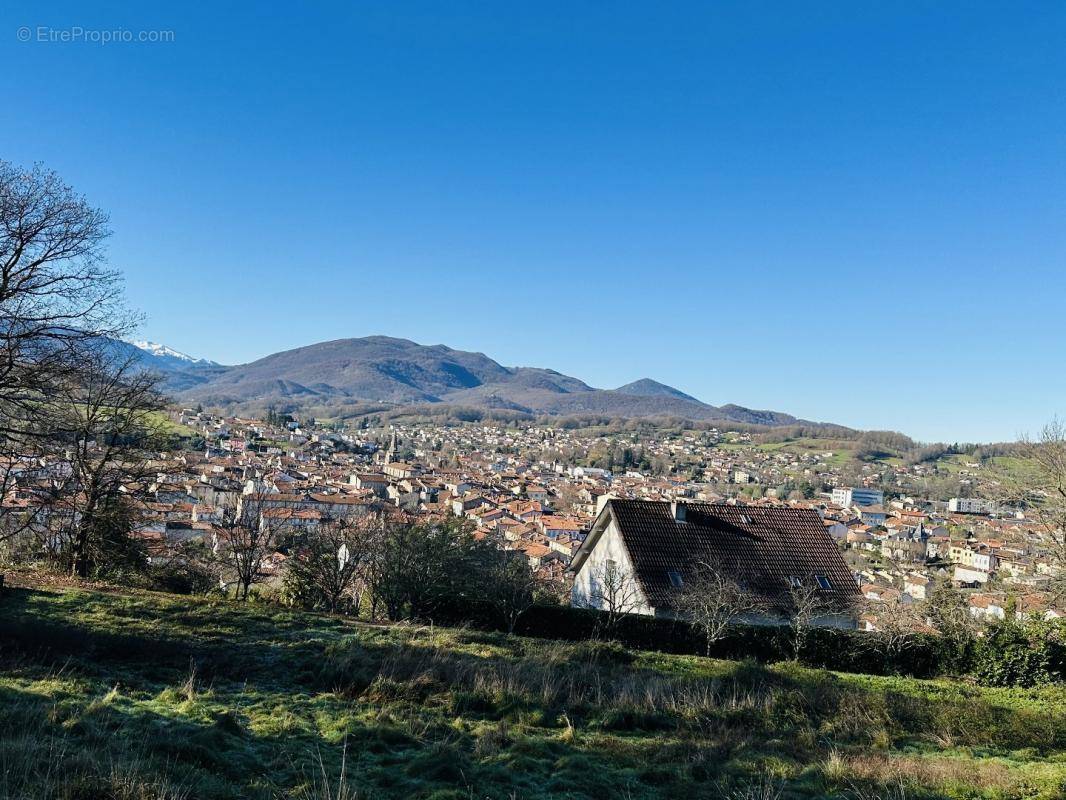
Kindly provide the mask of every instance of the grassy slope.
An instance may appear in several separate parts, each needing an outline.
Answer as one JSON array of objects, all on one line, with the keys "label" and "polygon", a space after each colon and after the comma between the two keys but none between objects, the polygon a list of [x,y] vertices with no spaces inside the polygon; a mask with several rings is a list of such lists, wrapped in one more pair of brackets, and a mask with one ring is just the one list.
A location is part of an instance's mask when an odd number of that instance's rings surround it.
[{"label": "grassy slope", "polygon": [[742,451],[753,450],[769,453],[780,452],[793,453],[797,455],[832,452],[833,456],[825,459],[825,465],[839,468],[847,464],[853,457],[857,450],[856,443],[837,439],[821,439],[809,437],[801,437],[780,442],[758,443],[754,444],[744,443],[719,443],[715,447],[722,450]]},{"label": "grassy slope", "polygon": [[1061,689],[991,690],[940,682],[838,675],[786,665],[771,667],[619,650],[610,646],[565,644],[459,630],[358,625],[324,617],[146,593],[9,589],[0,603],[0,797],[238,798],[336,797],[343,757],[348,787],[362,797],[745,797],[849,797],[1055,798],[1066,785],[1066,693]]},{"label": "grassy slope", "polygon": [[198,431],[191,427],[177,422],[170,418],[169,414],[163,411],[154,412],[149,415],[151,419],[163,432],[172,434],[181,439],[192,439],[200,435]]}]

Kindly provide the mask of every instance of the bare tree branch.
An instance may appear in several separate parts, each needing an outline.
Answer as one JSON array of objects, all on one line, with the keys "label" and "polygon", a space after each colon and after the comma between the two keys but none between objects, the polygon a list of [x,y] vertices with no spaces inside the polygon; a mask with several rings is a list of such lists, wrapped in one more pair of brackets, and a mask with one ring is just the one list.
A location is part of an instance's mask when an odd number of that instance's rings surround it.
[{"label": "bare tree branch", "polygon": [[714,560],[706,559],[697,563],[693,574],[677,591],[676,608],[704,635],[707,656],[711,654],[712,645],[724,637],[730,625],[737,623],[747,616],[766,610],[766,604],[762,598],[745,587]]}]

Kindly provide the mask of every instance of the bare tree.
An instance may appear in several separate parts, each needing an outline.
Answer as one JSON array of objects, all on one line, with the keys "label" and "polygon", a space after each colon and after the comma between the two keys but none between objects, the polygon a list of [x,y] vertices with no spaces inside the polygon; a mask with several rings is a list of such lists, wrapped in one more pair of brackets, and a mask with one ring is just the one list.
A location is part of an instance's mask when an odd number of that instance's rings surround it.
[{"label": "bare tree", "polygon": [[618,565],[616,561],[607,559],[595,568],[591,576],[590,594],[588,600],[588,605],[604,613],[604,631],[609,634],[613,633],[624,616],[634,612],[639,608],[641,596],[640,588],[634,575],[628,570]]},{"label": "bare tree", "polygon": [[816,626],[817,621],[824,618],[836,610],[829,596],[819,586],[812,575],[806,579],[796,578],[790,580],[785,599],[785,610],[790,630],[794,659],[798,661],[804,645],[812,628]]},{"label": "bare tree", "polygon": [[552,583],[539,579],[531,568],[528,560],[523,553],[512,551],[500,551],[489,562],[486,577],[486,590],[490,603],[507,628],[508,633],[512,633],[521,617],[535,605],[539,596],[552,594],[557,589]]},{"label": "bare tree", "polygon": [[388,535],[389,522],[384,512],[376,512],[364,521],[366,534],[367,556],[363,569],[363,585],[365,589],[365,595],[369,602],[369,617],[374,620],[379,619],[381,615],[382,598],[376,589],[384,583],[386,539]]},{"label": "bare tree", "polygon": [[1037,440],[1023,440],[1022,453],[1030,468],[1020,477],[1014,478],[1010,483],[1016,499],[1026,502],[1030,507],[1032,515],[1042,529],[1038,546],[1044,550],[1055,569],[1053,591],[1058,598],[1066,596],[1066,424],[1056,418],[1043,428]]},{"label": "bare tree", "polygon": [[704,560],[696,563],[692,576],[677,590],[676,607],[704,636],[706,647],[706,655],[710,655],[713,644],[724,637],[729,627],[748,615],[765,610],[766,604],[762,597],[746,588],[716,562],[712,560]]},{"label": "bare tree", "polygon": [[918,612],[923,616],[924,622],[942,637],[947,646],[945,650],[958,666],[964,660],[971,645],[975,642],[980,626],[970,611],[966,597],[946,579],[938,579],[928,591],[926,599],[919,604]]},{"label": "bare tree", "polygon": [[887,600],[866,600],[863,604],[864,609],[874,620],[886,665],[891,665],[898,656],[915,645],[917,636],[925,626],[923,618],[914,604],[905,601],[901,593]]},{"label": "bare tree", "polygon": [[292,549],[292,553],[287,562],[286,589],[295,600],[314,608],[323,607],[332,613],[353,605],[358,606],[357,588],[364,575],[370,556],[370,537],[368,529],[343,520],[325,520],[321,524],[306,532]]},{"label": "bare tree", "polygon": [[[134,320],[122,307],[119,275],[105,265],[104,243],[109,235],[106,214],[92,207],[51,172],[38,166],[28,170],[0,161],[0,493],[5,493],[15,481],[14,466],[27,456],[50,454],[53,441],[52,410],[46,401],[73,384],[86,371],[86,353],[93,354],[108,337],[118,337],[130,330]],[[7,526],[6,535],[17,533],[17,526]]]},{"label": "bare tree", "polygon": [[42,399],[37,413],[48,420],[53,444],[63,452],[58,462],[65,466],[66,480],[58,481],[47,499],[51,506],[70,513],[49,516],[67,525],[61,536],[68,548],[71,573],[84,577],[101,564],[102,554],[97,545],[129,534],[115,525],[126,527],[134,521],[131,515],[135,501],[142,498],[152,458],[164,439],[160,420],[155,413],[165,404],[157,389],[157,377],[141,370],[132,358],[116,359],[105,347],[83,353],[83,363],[79,371],[53,387],[52,396]]},{"label": "bare tree", "polygon": [[278,525],[259,501],[245,499],[238,510],[227,511],[223,521],[215,527],[215,551],[224,566],[232,574],[238,600],[248,600],[252,584],[259,581],[265,559],[275,549],[278,539]]}]

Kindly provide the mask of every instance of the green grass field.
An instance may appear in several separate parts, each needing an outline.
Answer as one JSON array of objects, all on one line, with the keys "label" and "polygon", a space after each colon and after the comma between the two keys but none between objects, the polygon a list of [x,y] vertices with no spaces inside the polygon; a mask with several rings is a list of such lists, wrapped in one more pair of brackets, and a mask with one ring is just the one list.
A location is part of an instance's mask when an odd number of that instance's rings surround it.
[{"label": "green grass field", "polygon": [[568,644],[463,630],[420,627],[378,627],[277,609],[149,593],[8,588],[0,603],[0,799],[117,798],[132,800],[191,798],[742,798],[754,800],[781,798],[1061,798],[1066,787],[1066,691],[1061,687],[1030,690],[982,689],[961,683],[835,674],[786,664],[770,666],[636,652],[601,643]]},{"label": "green grass field", "polygon": [[190,426],[184,425],[171,419],[168,413],[161,411],[156,412],[152,412],[149,416],[154,423],[159,426],[160,430],[184,440],[190,440],[195,438],[200,435],[198,431]]}]

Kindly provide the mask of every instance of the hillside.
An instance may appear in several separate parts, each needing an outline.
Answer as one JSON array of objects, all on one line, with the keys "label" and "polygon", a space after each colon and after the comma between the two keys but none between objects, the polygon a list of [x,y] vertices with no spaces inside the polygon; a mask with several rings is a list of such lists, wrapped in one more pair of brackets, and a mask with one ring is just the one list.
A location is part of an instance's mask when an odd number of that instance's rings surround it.
[{"label": "hillside", "polygon": [[275,403],[291,410],[308,405],[341,407],[362,402],[402,405],[428,403],[503,409],[530,414],[578,415],[595,414],[623,417],[674,416],[696,420],[718,420],[775,425],[796,423],[794,416],[770,411],[756,411],[735,405],[713,407],[678,390],[645,378],[615,390],[596,389],[580,380],[547,368],[505,367],[481,353],[459,351],[442,345],[424,346],[408,340],[382,336],[324,342],[274,354],[248,364],[224,368],[208,367],[168,372],[168,388],[182,401],[234,407]]},{"label": "hillside", "polygon": [[0,799],[55,798],[255,798],[647,798],[894,798],[1051,798],[1060,796],[1066,777],[1066,698],[1061,688],[1033,690],[980,689],[948,682],[833,674],[787,665],[772,666],[635,652],[596,643],[570,644],[451,629],[356,624],[335,618],[160,594],[60,588],[7,589],[0,606]]},{"label": "hillside", "polygon": [[615,389],[616,393],[645,397],[670,397],[699,402],[696,398],[677,389],[648,378],[644,378],[624,385]]}]

